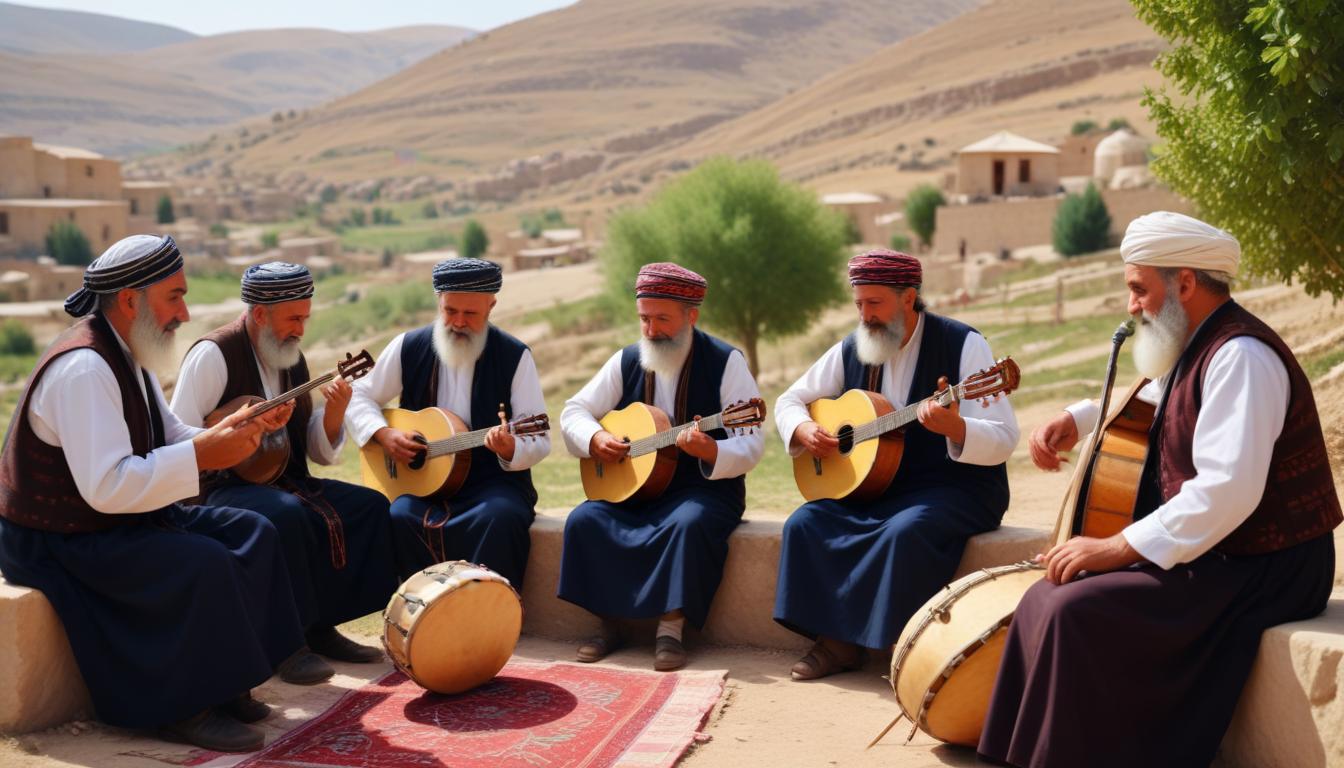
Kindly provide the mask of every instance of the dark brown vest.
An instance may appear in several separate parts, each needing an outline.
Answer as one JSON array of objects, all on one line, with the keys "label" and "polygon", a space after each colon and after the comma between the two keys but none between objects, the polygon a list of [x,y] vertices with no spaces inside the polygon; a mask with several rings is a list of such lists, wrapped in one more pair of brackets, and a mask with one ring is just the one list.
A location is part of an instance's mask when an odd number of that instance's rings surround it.
[{"label": "dark brown vest", "polygon": [[[30,398],[51,363],[64,354],[80,349],[91,348],[109,365],[119,385],[124,417],[134,455],[141,457],[164,444],[162,416],[156,406],[152,415],[136,378],[140,373],[132,367],[110,326],[99,313],[81,319],[57,337],[43,354],[29,379],[13,416],[0,459],[0,517],[29,528],[66,533],[93,532],[141,522],[147,514],[104,514],[91,507],[80,494],[61,447],[47,445],[33,431],[28,418]],[[63,443],[79,436],[62,436]]]},{"label": "dark brown vest", "polygon": [[[207,334],[198,342],[207,340],[216,344],[223,354],[228,371],[228,379],[223,393],[212,410],[237,397],[247,395],[266,398],[260,375],[257,358],[246,330],[245,313],[236,320]],[[291,448],[289,463],[283,475],[292,479],[303,479],[309,477],[307,462],[307,426],[313,411],[311,395],[306,394],[297,399],[293,414],[286,427]],[[305,360],[301,355],[299,362],[294,366],[280,372],[280,394],[309,381],[309,372]],[[217,485],[218,478],[212,478],[208,485]]]},{"label": "dark brown vest", "polygon": [[1230,339],[1247,336],[1260,340],[1276,352],[1289,374],[1290,396],[1282,432],[1274,444],[1264,495],[1248,519],[1216,546],[1216,550],[1232,555],[1260,554],[1284,549],[1328,533],[1344,519],[1335,489],[1322,429],[1309,382],[1290,349],[1271,328],[1230,299],[1204,322],[1182,356],[1177,374],[1164,400],[1163,411],[1155,430],[1158,452],[1158,484],[1163,501],[1171,499],[1195,473],[1192,450],[1195,425],[1202,402],[1202,381],[1216,351]]}]

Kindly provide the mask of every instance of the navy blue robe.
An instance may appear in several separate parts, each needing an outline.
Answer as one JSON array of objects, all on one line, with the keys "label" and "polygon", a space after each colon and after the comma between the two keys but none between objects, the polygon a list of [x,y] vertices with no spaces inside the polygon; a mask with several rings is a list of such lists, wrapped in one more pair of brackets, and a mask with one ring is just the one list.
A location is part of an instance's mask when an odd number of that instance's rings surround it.
[{"label": "navy blue robe", "polygon": [[[809,637],[825,636],[871,648],[884,649],[893,644],[912,615],[934,593],[953,579],[968,537],[998,528],[1009,499],[1005,465],[986,467],[954,462],[947,454],[945,437],[928,431],[916,422],[905,427],[905,449],[898,473],[883,497],[869,502],[822,500],[805,503],[786,520],[782,540],[774,617],[781,625]],[[971,328],[956,321],[925,312],[923,336],[907,402],[934,393],[940,375],[959,382],[962,345]],[[859,363],[852,334],[841,347],[845,366],[845,389],[880,390],[880,371]]]},{"label": "navy blue robe", "polygon": [[145,522],[99,532],[68,534],[36,530],[0,519],[0,569],[8,581],[43,591],[62,620],[99,720],[118,727],[151,728],[176,722],[235,698],[268,679],[278,665],[304,644],[275,527],[260,515],[243,509],[172,505]]},{"label": "navy blue robe", "polygon": [[[682,452],[668,490],[657,500],[621,502],[586,501],[573,510],[566,521],[558,596],[603,617],[633,619],[655,617],[681,609],[692,626],[702,627],[721,579],[731,533],[740,522],[746,504],[744,479],[706,480],[698,460]],[[721,381],[732,347],[698,330],[694,334],[687,372],[683,370],[685,401],[678,414],[668,414],[675,424],[719,412]],[[615,409],[646,400],[644,372],[638,361],[638,344],[625,348],[622,358],[623,394]],[[727,436],[721,429],[707,433],[718,440]]]}]

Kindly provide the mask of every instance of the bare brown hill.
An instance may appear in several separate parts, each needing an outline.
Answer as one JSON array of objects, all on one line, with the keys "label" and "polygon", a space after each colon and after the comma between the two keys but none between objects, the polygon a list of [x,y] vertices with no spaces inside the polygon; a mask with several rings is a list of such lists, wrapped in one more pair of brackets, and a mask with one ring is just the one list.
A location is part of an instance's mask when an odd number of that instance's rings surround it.
[{"label": "bare brown hill", "polygon": [[12,53],[63,53],[96,54],[139,50],[195,39],[196,35],[180,28],[97,13],[34,7],[0,1],[0,50]]},{"label": "bare brown hill", "polygon": [[622,0],[587,0],[494,30],[309,114],[305,120],[269,132],[269,139],[227,151],[223,139],[202,149],[186,162],[230,163],[235,172],[273,173],[296,167],[337,181],[383,175],[390,149],[407,160],[397,174],[465,174],[492,171],[516,159],[556,151],[622,154],[652,149],[752,110],[890,43],[931,28],[975,6],[980,0],[808,0],[785,6],[760,0],[662,0],[633,3]]}]

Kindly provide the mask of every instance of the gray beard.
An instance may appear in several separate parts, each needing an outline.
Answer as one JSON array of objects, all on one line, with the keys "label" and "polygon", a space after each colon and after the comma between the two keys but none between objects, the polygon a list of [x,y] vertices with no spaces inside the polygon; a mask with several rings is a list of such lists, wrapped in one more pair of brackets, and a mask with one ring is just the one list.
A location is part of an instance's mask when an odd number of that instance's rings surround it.
[{"label": "gray beard", "polygon": [[278,340],[269,328],[261,328],[257,336],[257,354],[263,365],[269,370],[280,371],[293,367],[298,363],[301,355],[300,339],[292,339],[282,342]]},{"label": "gray beard", "polygon": [[433,328],[433,344],[439,360],[450,368],[457,369],[473,367],[483,352],[487,337],[487,331],[477,333],[469,331],[462,333],[451,331],[440,318],[435,321]]},{"label": "gray beard", "polygon": [[874,366],[883,365],[900,351],[905,332],[904,316],[898,315],[881,329],[874,329],[860,321],[856,331],[856,355],[863,364]]},{"label": "gray beard", "polygon": [[176,323],[170,323],[171,329],[161,328],[147,307],[142,307],[133,320],[127,344],[137,365],[156,374],[160,372],[170,370],[174,361]]},{"label": "gray beard", "polygon": [[691,344],[691,332],[692,326],[688,323],[676,336],[666,339],[650,339],[642,337],[639,342],[640,352],[640,364],[643,369],[666,377],[677,376],[685,360]]},{"label": "gray beard", "polygon": [[1133,353],[1134,361],[1139,374],[1150,379],[1158,379],[1170,372],[1178,360],[1185,346],[1185,338],[1188,327],[1188,316],[1178,301],[1169,295],[1155,317],[1143,312],[1136,325]]}]

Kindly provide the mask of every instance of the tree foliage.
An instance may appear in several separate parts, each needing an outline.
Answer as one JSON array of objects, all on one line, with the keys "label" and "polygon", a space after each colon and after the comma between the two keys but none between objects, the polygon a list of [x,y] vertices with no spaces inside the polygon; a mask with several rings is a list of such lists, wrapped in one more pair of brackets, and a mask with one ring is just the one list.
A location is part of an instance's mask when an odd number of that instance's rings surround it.
[{"label": "tree foliage", "polygon": [[479,258],[487,252],[489,244],[489,238],[483,226],[476,219],[468,219],[465,223],[461,238],[461,256],[469,258]]},{"label": "tree foliage", "polygon": [[1090,184],[1081,195],[1068,194],[1061,203],[1054,220],[1052,229],[1054,249],[1063,256],[1074,256],[1104,249],[1108,244],[1111,217],[1100,194],[1095,185]]},{"label": "tree foliage", "polygon": [[46,251],[57,263],[65,265],[87,266],[94,258],[90,244],[83,232],[72,222],[65,219],[60,219],[53,223],[46,236]]},{"label": "tree foliage", "polygon": [[612,220],[602,256],[612,295],[628,302],[639,268],[650,262],[673,261],[704,276],[709,284],[707,299],[701,309],[701,322],[742,345],[751,372],[759,372],[758,343],[807,330],[823,308],[843,298],[846,229],[843,217],[822,206],[812,191],[781,180],[775,167],[764,160],[739,161],[717,157],[665,187],[647,206],[621,213]]},{"label": "tree foliage", "polygon": [[1251,272],[1290,281],[1297,278],[1312,296],[1324,291],[1344,297],[1344,16],[1338,0],[1256,0],[1233,2],[1214,0],[1135,0],[1138,16],[1174,45],[1158,59],[1157,67],[1167,79],[1168,89],[1147,92],[1145,103],[1165,145],[1159,148],[1153,170],[1177,192],[1196,201],[1204,216],[1233,233],[1242,243],[1243,262]]},{"label": "tree foliage", "polygon": [[1076,136],[1086,134],[1098,130],[1100,126],[1093,120],[1089,119],[1082,119],[1074,122],[1071,128],[1071,134]]},{"label": "tree foliage", "polygon": [[157,203],[157,222],[160,224],[171,224],[176,222],[173,204],[171,198],[165,194],[160,197]]},{"label": "tree foliage", "polygon": [[930,184],[922,184],[911,191],[907,199],[905,209],[907,225],[917,235],[924,246],[930,245],[935,231],[936,219],[936,209],[947,202],[938,188]]},{"label": "tree foliage", "polygon": [[33,355],[37,350],[35,341],[30,331],[20,320],[10,318],[0,323],[0,355]]}]

